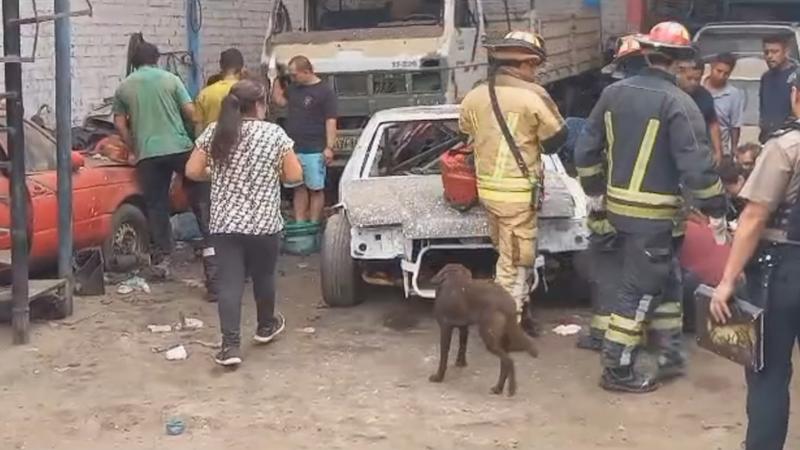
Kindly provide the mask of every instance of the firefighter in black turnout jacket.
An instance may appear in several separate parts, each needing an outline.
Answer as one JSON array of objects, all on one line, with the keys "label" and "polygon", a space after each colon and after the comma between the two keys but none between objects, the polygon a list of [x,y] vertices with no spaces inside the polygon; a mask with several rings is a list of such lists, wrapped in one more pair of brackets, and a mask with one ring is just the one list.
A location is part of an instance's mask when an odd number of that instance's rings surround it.
[{"label": "firefighter in black turnout jacket", "polygon": [[739,218],[737,230],[721,281],[711,301],[710,312],[719,321],[723,323],[732,316],[728,305],[740,274],[746,273],[748,300],[765,309],[764,337],[764,368],[760,372],[746,371],[748,423],[746,441],[746,450],[780,450],[784,448],[787,432],[790,406],[789,389],[792,373],[792,357],[796,343],[800,337],[800,237],[800,118],[800,68],[789,77],[793,118],[768,139],[740,195],[747,203]]},{"label": "firefighter in black turnout jacket", "polygon": [[[621,254],[622,274],[615,303],[611,306],[608,327],[604,337],[602,387],[609,390],[640,393],[656,390],[658,378],[682,374],[684,359],[680,346],[680,329],[681,315],[680,299],[665,299],[664,291],[670,279],[675,277],[673,226],[678,219],[683,205],[682,194],[691,197],[699,209],[710,216],[716,235],[724,235],[726,203],[721,183],[714,170],[705,122],[692,99],[677,86],[674,73],[679,60],[689,59],[694,55],[688,32],[681,24],[667,22],[656,25],[648,35],[637,37],[648,65],[640,74],[618,82],[606,88],[591,114],[577,145],[575,158],[582,185],[588,197],[590,215],[605,212],[611,225],[617,232],[617,249]],[[647,321],[649,336],[658,348],[659,372],[655,378],[638,373],[633,368],[641,348]],[[655,326],[656,320],[664,326]]]}]

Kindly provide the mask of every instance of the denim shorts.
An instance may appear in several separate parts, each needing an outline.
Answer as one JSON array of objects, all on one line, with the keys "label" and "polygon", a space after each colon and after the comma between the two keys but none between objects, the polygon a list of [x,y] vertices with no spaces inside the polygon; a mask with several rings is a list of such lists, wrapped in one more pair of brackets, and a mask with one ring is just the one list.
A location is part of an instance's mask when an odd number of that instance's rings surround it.
[{"label": "denim shorts", "polygon": [[285,187],[292,188],[303,185],[308,189],[314,191],[319,191],[324,190],[325,186],[327,170],[324,155],[321,153],[296,153],[302,167],[303,173],[303,182]]}]

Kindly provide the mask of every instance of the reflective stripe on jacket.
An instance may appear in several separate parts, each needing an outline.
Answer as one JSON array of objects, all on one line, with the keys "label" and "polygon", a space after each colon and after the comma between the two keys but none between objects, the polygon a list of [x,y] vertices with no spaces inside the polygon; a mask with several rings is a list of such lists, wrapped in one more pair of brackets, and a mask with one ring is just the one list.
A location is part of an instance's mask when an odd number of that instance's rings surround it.
[{"label": "reflective stripe on jacket", "polygon": [[559,148],[548,149],[547,143],[559,137],[566,137],[564,122],[549,94],[539,85],[505,74],[498,74],[496,90],[499,104],[509,129],[528,167],[531,176],[529,180],[523,176],[498,124],[492,108],[487,84],[483,83],[468,93],[461,105],[460,124],[461,131],[470,137],[474,147],[479,197],[491,201],[521,203],[531,203],[533,189],[541,176],[541,151],[552,152]]}]

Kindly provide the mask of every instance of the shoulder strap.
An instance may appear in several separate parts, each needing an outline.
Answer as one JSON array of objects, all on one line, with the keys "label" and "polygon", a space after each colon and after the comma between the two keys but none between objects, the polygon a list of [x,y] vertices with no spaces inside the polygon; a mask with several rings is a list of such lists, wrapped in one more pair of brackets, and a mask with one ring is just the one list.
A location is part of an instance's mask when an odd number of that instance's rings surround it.
[{"label": "shoulder strap", "polygon": [[506,142],[515,159],[518,166],[521,172],[524,177],[530,179],[530,172],[514,139],[509,129],[505,118],[500,107],[496,91],[496,77],[494,73],[490,74],[488,86],[490,99],[494,114]]}]

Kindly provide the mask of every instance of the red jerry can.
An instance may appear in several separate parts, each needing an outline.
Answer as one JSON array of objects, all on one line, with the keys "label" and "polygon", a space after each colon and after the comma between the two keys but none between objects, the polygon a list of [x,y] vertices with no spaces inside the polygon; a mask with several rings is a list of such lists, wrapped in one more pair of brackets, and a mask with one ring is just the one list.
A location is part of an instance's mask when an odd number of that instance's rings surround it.
[{"label": "red jerry can", "polygon": [[474,154],[465,144],[447,151],[440,156],[440,165],[445,199],[451,207],[462,212],[467,211],[478,203],[477,179],[475,171]]}]

